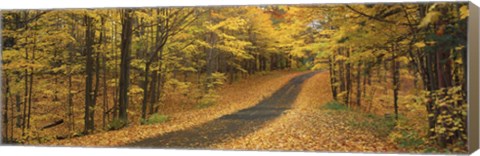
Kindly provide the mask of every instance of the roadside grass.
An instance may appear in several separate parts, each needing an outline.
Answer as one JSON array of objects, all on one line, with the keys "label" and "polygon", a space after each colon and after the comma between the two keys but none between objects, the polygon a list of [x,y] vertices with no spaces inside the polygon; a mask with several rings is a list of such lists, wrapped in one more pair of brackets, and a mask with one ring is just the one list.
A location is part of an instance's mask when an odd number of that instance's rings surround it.
[{"label": "roadside grass", "polygon": [[340,103],[340,102],[335,101],[331,101],[329,102],[323,106],[323,108],[331,110],[344,111],[346,111],[350,109],[345,105]]},{"label": "roadside grass", "polygon": [[365,113],[360,113],[356,114],[355,120],[350,120],[348,124],[355,128],[358,128],[370,131],[376,136],[380,138],[387,138],[393,130],[395,128],[396,122],[394,117],[388,116],[380,116],[375,114]]},{"label": "roadside grass", "polygon": [[388,115],[382,116],[370,113],[366,113],[357,111],[349,108],[344,104],[337,101],[331,101],[323,105],[323,109],[332,110],[334,114],[344,116],[343,120],[344,119],[348,126],[353,128],[358,129],[369,131],[373,134],[378,137],[387,139],[389,135],[395,127],[395,118]]},{"label": "roadside grass", "polygon": [[349,108],[344,104],[337,101],[331,101],[322,106],[322,109],[330,110],[327,113],[338,116],[340,117],[336,120],[340,119],[344,121],[350,127],[354,129],[358,129],[370,132],[373,135],[386,141],[390,141],[395,143],[397,147],[409,151],[417,151],[423,153],[435,153],[439,151],[446,152],[448,153],[448,151],[442,151],[435,147],[429,147],[423,137],[416,131],[408,127],[409,119],[399,113],[398,120],[396,120],[394,115],[388,114],[383,115],[383,116],[371,113],[366,113],[355,110]]},{"label": "roadside grass", "polygon": [[156,113],[154,114],[153,114],[146,119],[142,119],[141,122],[144,125],[149,125],[162,123],[167,121],[170,118],[166,115],[164,115]]}]

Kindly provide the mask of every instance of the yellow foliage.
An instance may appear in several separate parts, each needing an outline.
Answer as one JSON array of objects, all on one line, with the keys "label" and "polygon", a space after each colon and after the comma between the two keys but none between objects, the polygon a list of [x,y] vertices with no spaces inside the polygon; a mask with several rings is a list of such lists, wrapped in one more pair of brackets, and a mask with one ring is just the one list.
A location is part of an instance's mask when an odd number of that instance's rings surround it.
[{"label": "yellow foliage", "polygon": [[465,5],[461,7],[460,10],[460,19],[464,19],[468,17],[469,15],[469,10],[467,5]]},{"label": "yellow foliage", "polygon": [[437,11],[431,11],[427,13],[427,14],[422,20],[418,26],[418,28],[423,28],[427,26],[427,25],[435,22],[438,21],[441,15],[441,13]]}]

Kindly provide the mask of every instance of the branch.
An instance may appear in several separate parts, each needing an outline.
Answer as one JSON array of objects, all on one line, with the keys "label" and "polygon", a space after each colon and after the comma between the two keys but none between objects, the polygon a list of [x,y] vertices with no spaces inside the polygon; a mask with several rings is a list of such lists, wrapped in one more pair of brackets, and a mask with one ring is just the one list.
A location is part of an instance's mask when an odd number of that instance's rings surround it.
[{"label": "branch", "polygon": [[346,5],[347,8],[356,13],[363,16],[367,17],[367,18],[382,22],[387,23],[398,25],[396,24],[405,25],[409,26],[409,24],[403,23],[398,23],[394,21],[387,20],[380,18],[374,16],[368,15],[355,9],[348,5]]},{"label": "branch", "polygon": [[62,119],[55,121],[47,125],[42,127],[41,130],[47,129],[53,127],[60,125],[60,124],[64,123],[64,120]]},{"label": "branch", "polygon": [[39,18],[43,15],[49,12],[51,10],[48,10],[41,12],[37,14],[33,17],[24,21],[24,24],[25,26],[29,23],[33,21],[38,19]]}]

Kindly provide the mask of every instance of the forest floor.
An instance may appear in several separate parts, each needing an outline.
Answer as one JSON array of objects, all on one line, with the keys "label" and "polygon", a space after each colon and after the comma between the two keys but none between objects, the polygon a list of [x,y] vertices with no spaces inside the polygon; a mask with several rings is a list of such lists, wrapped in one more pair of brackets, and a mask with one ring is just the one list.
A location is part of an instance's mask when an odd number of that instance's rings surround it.
[{"label": "forest floor", "polygon": [[101,147],[110,147],[119,146],[138,141],[170,132],[182,130],[214,120],[223,116],[255,105],[267,97],[269,97],[276,91],[286,84],[294,77],[306,72],[279,71],[267,73],[260,73],[241,80],[231,84],[227,84],[221,87],[218,91],[219,96],[217,104],[201,109],[195,109],[168,114],[168,120],[164,123],[152,125],[132,125],[121,130],[101,132],[89,135],[62,140],[54,140],[41,145],[55,146],[57,145],[66,146],[78,146]]},{"label": "forest floor", "polygon": [[271,150],[294,151],[364,152],[401,152],[387,137],[392,128],[386,120],[381,116],[354,111],[331,102],[332,98],[329,83],[329,72],[283,72],[270,74],[235,83],[218,91],[221,97],[217,105],[203,109],[198,109],[173,115],[169,121],[155,125],[135,125],[121,130],[105,132],[71,139],[52,142],[48,145],[81,146],[112,147],[183,148],[200,148],[234,150]]}]

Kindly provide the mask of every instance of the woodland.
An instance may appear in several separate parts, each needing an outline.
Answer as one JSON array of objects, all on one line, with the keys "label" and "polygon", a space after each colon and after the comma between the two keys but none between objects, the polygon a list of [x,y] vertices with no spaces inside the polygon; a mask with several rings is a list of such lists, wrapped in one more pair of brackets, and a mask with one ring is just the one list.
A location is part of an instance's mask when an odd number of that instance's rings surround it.
[{"label": "woodland", "polygon": [[114,147],[158,147],[258,150],[377,152],[453,153],[467,152],[467,35],[468,3],[440,3],[343,4],[327,5],[292,5],[132,8],[29,10],[1,10],[2,27],[1,122],[2,143],[30,145]]}]

